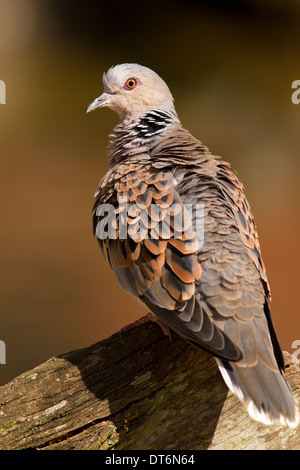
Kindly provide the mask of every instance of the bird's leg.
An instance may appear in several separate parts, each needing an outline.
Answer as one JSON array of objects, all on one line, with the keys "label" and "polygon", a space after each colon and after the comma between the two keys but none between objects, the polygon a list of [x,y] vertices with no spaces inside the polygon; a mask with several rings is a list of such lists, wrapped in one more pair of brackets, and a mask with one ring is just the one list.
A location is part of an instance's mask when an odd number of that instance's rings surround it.
[{"label": "bird's leg", "polygon": [[120,332],[123,332],[128,330],[134,327],[145,323],[149,321],[151,321],[158,324],[160,327],[164,335],[168,337],[171,341],[171,332],[167,325],[160,320],[156,315],[151,312],[148,312],[147,314],[135,321],[127,325],[120,330]]}]

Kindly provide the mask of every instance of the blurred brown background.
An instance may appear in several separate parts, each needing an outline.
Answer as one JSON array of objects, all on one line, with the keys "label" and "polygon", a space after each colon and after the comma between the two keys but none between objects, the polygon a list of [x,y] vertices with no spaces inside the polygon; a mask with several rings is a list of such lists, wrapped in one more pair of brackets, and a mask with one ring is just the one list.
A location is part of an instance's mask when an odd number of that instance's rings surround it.
[{"label": "blurred brown background", "polygon": [[274,320],[283,349],[292,352],[292,341],[300,339],[299,298],[300,283],[299,220],[299,139],[300,107],[291,103],[291,83],[300,77],[300,9],[298,0],[266,1],[159,1],[103,2],[95,0],[0,0],[0,79],[6,82],[6,105],[0,104],[1,252],[0,296],[1,300],[0,339],[6,342],[7,364],[0,366],[1,384],[55,355],[86,346],[110,335],[145,313],[142,307],[122,291],[110,270],[105,264],[92,234],[91,213],[94,193],[107,167],[106,147],[109,133],[117,122],[117,116],[107,109],[85,115],[87,105],[102,92],[101,74],[112,65],[124,62],[137,62],[154,69],[166,80],[175,98],[177,110],[183,124],[215,153],[230,161],[245,185],[248,198],[254,212],[273,297],[272,308]]}]

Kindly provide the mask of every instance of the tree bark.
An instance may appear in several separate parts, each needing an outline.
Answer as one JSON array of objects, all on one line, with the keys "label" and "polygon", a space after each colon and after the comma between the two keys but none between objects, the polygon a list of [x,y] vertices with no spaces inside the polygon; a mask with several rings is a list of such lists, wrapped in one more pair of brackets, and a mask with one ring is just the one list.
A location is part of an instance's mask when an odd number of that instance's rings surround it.
[{"label": "tree bark", "polygon": [[[4,386],[0,387],[0,449],[51,449],[155,450],[240,449],[300,449],[300,428],[290,429],[280,426],[265,426],[250,419],[241,402],[226,388],[213,357],[190,345],[173,332],[169,338],[163,334],[158,325],[147,322],[120,331],[109,338],[89,347],[52,358],[34,369],[23,374]],[[299,365],[294,364],[290,355],[285,353],[287,378],[298,400],[300,395]]]}]

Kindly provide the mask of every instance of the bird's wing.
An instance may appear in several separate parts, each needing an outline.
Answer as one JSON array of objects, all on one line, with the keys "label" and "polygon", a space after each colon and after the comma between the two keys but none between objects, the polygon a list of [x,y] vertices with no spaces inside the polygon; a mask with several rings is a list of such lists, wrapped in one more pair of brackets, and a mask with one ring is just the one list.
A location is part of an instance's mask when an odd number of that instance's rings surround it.
[{"label": "bird's wing", "polygon": [[183,168],[177,167],[175,175],[177,179],[182,181],[180,191],[183,203],[195,200],[204,204],[204,244],[197,256],[202,268],[201,278],[197,283],[196,291],[199,295],[202,308],[212,317],[214,322],[240,349],[243,357],[239,364],[243,366],[252,366],[262,359],[272,370],[284,369],[282,353],[272,322],[269,305],[269,298],[270,292],[267,278],[261,255],[257,233],[252,214],[244,193],[242,185],[228,163],[215,159],[215,171],[208,175],[199,175],[200,164],[190,172]]},{"label": "bird's wing", "polygon": [[241,352],[234,342],[219,328],[209,310],[203,310],[201,303],[201,295],[196,284],[201,275],[201,265],[198,255],[198,241],[192,226],[192,219],[175,188],[172,172],[154,170],[150,166],[135,164],[119,166],[117,174],[108,175],[101,185],[95,201],[94,214],[94,229],[102,249],[106,255],[114,272],[123,288],[132,295],[141,299],[149,309],[171,328],[191,342],[219,357],[234,361],[241,359]]},{"label": "bird's wing", "polygon": [[[236,222],[236,228],[242,242],[242,248],[244,253],[239,256],[240,261],[244,258],[246,253],[250,256],[250,260],[246,256],[247,262],[247,269],[245,265],[243,279],[241,285],[243,291],[247,290],[250,297],[248,304],[244,301],[244,305],[250,312],[253,307],[257,309],[257,313],[253,316],[254,322],[259,323],[264,337],[270,337],[277,363],[280,369],[284,369],[284,362],[281,349],[276,335],[271,316],[270,305],[271,293],[264,263],[262,258],[256,225],[248,202],[245,195],[243,186],[228,163],[221,161],[218,164],[218,183],[227,206],[232,213]],[[263,312],[263,315],[259,315],[258,312]],[[234,245],[237,249],[238,242]],[[249,261],[252,259],[253,264]],[[254,270],[253,263],[256,268]]]},{"label": "bird's wing", "polygon": [[245,246],[246,246],[251,257],[260,274],[262,280],[264,284],[267,296],[269,299],[271,297],[270,286],[267,278],[266,269],[262,258],[256,225],[248,202],[245,196],[244,189],[242,184],[235,173],[227,162],[219,161],[217,169],[218,181],[225,198],[232,210],[241,236]]}]

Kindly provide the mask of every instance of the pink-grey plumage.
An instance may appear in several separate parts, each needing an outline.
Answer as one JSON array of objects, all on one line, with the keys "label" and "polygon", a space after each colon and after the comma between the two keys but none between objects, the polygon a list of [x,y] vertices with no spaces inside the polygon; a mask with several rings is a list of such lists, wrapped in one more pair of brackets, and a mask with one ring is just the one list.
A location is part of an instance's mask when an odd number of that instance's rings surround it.
[{"label": "pink-grey plumage", "polygon": [[[111,136],[110,169],[101,182],[95,196],[94,217],[94,229],[101,247],[122,287],[129,293],[138,298],[164,323],[194,345],[214,355],[226,384],[246,406],[251,417],[266,424],[279,423],[293,427],[299,423],[299,415],[295,400],[284,375],[284,360],[271,318],[269,285],[261,254],[255,223],[241,183],[229,164],[214,155],[198,140],[182,127],[175,110],[172,96],[165,82],[151,70],[137,64],[123,64],[111,68],[103,77],[104,93],[91,104],[88,111],[105,105],[119,113],[120,121]],[[197,224],[199,214],[186,208],[201,206],[202,227],[201,234]],[[114,229],[112,236],[102,237],[109,225]],[[115,208],[113,213],[104,210],[106,206]],[[184,226],[177,221],[184,220]]]}]

